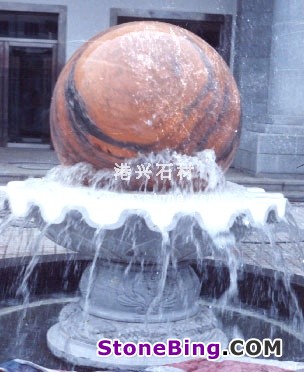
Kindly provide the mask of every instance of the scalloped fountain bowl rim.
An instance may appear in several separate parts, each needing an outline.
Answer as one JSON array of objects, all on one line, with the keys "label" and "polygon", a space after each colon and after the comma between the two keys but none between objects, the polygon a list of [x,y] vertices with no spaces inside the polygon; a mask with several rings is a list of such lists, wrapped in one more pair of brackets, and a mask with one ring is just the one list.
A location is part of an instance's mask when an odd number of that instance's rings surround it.
[{"label": "scalloped fountain bowl rim", "polygon": [[284,220],[287,200],[281,193],[269,193],[260,188],[248,188],[229,182],[224,189],[218,191],[195,193],[167,193],[163,194],[136,192],[116,192],[82,186],[72,186],[44,178],[34,178],[23,181],[13,181],[0,188],[8,201],[13,218],[23,218],[27,216],[33,206],[38,206],[43,219],[49,224],[58,224],[63,221],[67,213],[73,210],[79,211],[88,225],[97,229],[115,229],[121,227],[131,213],[143,217],[151,230],[160,232],[164,234],[174,229],[179,219],[183,216],[193,216],[204,230],[212,237],[229,230],[238,216],[242,216],[242,223],[247,226],[260,227],[265,226],[270,212],[274,212],[277,220]]}]

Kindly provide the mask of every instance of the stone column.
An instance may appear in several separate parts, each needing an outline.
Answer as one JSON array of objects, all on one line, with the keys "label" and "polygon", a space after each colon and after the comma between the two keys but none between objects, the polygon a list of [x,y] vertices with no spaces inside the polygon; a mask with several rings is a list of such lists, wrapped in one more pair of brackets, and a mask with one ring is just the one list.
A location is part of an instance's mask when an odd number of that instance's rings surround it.
[{"label": "stone column", "polygon": [[279,125],[285,125],[289,126],[285,130],[293,132],[299,130],[302,134],[304,130],[304,5],[303,0],[276,0],[274,4],[273,34],[272,45],[271,72],[271,77],[269,91],[269,112],[274,120]]},{"label": "stone column", "polygon": [[[264,102],[268,105],[266,115],[262,116],[253,115],[244,117],[244,132],[236,165],[248,170],[256,174],[304,174],[304,148],[304,5],[303,0],[274,0],[272,14],[272,36],[269,57],[268,86],[265,90]],[[251,15],[253,11],[257,12],[257,8],[251,8]],[[255,1],[256,7],[261,0]],[[249,83],[247,89],[252,89]],[[257,18],[254,22],[260,22]]]}]

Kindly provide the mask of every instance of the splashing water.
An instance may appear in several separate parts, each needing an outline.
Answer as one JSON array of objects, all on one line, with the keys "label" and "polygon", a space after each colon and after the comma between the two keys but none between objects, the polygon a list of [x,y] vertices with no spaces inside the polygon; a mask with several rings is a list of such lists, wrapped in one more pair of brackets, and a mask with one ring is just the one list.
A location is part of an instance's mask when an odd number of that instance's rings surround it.
[{"label": "splashing water", "polygon": [[[192,193],[196,191],[205,191],[205,192],[224,189],[226,182],[222,171],[215,162],[215,154],[213,150],[205,150],[196,154],[196,156],[190,156],[183,154],[179,154],[174,151],[164,150],[159,153],[151,153],[147,155],[139,155],[138,157],[126,160],[112,169],[100,170],[97,171],[94,167],[86,163],[80,163],[73,166],[59,166],[52,169],[46,177],[50,181],[58,181],[64,184],[73,186],[80,185],[90,186],[94,188],[102,188],[111,191],[126,191],[134,189],[134,184],[136,190],[143,192],[154,191],[152,192]],[[118,177],[114,169],[121,165],[125,165],[125,171],[130,173],[128,178]],[[160,166],[167,166],[166,175],[162,174]]]},{"label": "splashing water", "polygon": [[[0,230],[4,236],[18,218],[27,221],[34,216],[33,221],[41,227],[42,233],[30,254],[32,258],[26,270],[18,292],[23,295],[25,311],[30,300],[27,282],[37,262],[38,247],[44,244],[41,239],[45,235],[66,248],[89,255],[94,258],[88,273],[87,287],[84,291],[84,313],[89,315],[90,299],[94,285],[96,266],[101,259],[113,262],[128,261],[125,271],[126,281],[133,265],[139,265],[138,281],[143,279],[145,265],[153,263],[157,273],[158,283],[152,297],[147,300],[143,298],[147,328],[149,318],[162,313],[163,309],[159,304],[168,294],[166,286],[168,270],[172,270],[178,282],[183,283],[178,270],[181,261],[195,260],[195,270],[201,273],[202,284],[212,280],[204,271],[204,264],[206,260],[228,267],[229,277],[221,291],[220,301],[214,298],[208,304],[223,311],[230,306],[241,308],[245,307],[240,298],[239,282],[245,266],[258,268],[258,272],[269,269],[273,274],[269,295],[273,302],[265,314],[272,319],[280,319],[282,306],[289,311],[287,325],[299,333],[304,324],[302,311],[292,282],[294,274],[303,275],[303,249],[296,239],[296,226],[285,199],[281,194],[267,193],[260,189],[248,189],[225,181],[223,174],[215,162],[214,153],[209,150],[192,157],[167,151],[132,160],[128,163],[131,168],[139,169],[140,164],[150,164],[151,178],[156,178],[157,171],[153,164],[172,164],[173,177],[169,184],[160,181],[151,186],[146,179],[137,184],[139,192],[124,192],[136,180],[136,176],[125,182],[115,178],[114,170],[97,171],[87,164],[80,164],[70,167],[60,166],[55,168],[43,179],[32,179],[22,182],[12,182],[3,188],[8,203],[2,209],[11,212],[4,215]],[[177,176],[178,167],[190,168],[194,169],[193,178],[180,180]],[[296,268],[288,262],[291,247],[296,258]],[[259,303],[259,294],[253,285],[252,303]],[[187,307],[188,298],[185,292],[183,307]],[[276,289],[280,285],[284,290],[279,294]],[[233,334],[239,334],[235,328]],[[118,231],[118,237],[113,234]],[[162,247],[157,251],[156,246]]]}]

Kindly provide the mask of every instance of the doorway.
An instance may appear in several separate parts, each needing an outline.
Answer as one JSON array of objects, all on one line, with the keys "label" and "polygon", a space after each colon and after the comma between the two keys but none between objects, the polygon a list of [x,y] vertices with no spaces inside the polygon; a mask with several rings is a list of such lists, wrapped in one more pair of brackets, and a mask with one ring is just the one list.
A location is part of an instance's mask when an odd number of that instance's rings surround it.
[{"label": "doorway", "polygon": [[52,48],[40,47],[18,46],[9,46],[9,52],[8,103],[8,143],[49,143],[50,139],[49,120],[49,109],[53,84],[52,80],[53,52]]},{"label": "doorway", "polygon": [[65,62],[66,30],[66,20],[67,10],[66,6],[0,2],[0,129],[0,145],[21,147],[50,146],[49,110],[52,93],[57,77]]}]

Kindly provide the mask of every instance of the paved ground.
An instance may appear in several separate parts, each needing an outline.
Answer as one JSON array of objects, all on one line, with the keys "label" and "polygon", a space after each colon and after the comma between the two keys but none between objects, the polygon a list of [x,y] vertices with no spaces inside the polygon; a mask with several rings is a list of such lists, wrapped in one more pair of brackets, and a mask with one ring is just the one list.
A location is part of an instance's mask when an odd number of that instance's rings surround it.
[{"label": "paved ground", "polygon": [[39,177],[44,176],[47,171],[59,163],[54,151],[41,149],[23,148],[6,148],[0,147],[0,184],[5,184],[9,181],[17,179],[24,179],[30,177]]}]

